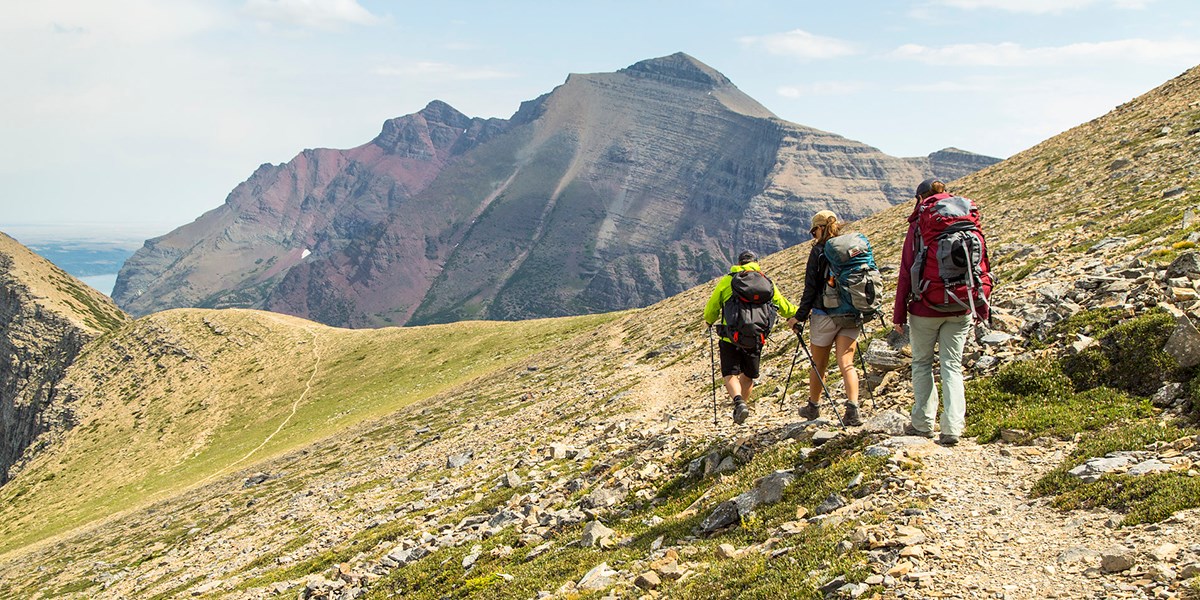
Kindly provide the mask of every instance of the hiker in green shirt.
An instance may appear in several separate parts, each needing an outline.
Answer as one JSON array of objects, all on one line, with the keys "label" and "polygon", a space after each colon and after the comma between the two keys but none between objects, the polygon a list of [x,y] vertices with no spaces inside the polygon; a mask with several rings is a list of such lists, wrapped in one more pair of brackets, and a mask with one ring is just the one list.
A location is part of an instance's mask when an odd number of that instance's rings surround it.
[{"label": "hiker in green shirt", "polygon": [[[720,337],[720,364],[726,390],[733,404],[733,418],[736,424],[742,424],[750,414],[745,402],[750,398],[754,383],[759,374],[761,350],[778,316],[789,319],[789,328],[796,309],[761,271],[753,251],[744,251],[739,256],[739,264],[732,266],[728,274],[719,279],[705,307],[704,320],[711,327],[716,324]],[[746,300],[740,301],[735,297],[735,276],[738,290]],[[752,293],[755,288],[762,290],[756,294]],[[742,322],[730,324],[730,319]]]}]

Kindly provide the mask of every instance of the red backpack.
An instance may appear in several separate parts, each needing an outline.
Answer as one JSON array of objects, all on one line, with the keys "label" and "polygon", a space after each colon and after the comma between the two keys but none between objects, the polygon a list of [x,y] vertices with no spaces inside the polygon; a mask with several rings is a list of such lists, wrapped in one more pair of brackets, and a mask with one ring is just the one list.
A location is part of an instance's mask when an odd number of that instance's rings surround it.
[{"label": "red backpack", "polygon": [[983,308],[982,315],[986,316],[989,310],[988,301],[993,285],[978,208],[972,200],[948,194],[938,194],[925,200],[919,205],[915,241],[915,257],[910,274],[912,299],[941,312],[953,313],[967,311],[975,317],[980,314],[979,307]]}]

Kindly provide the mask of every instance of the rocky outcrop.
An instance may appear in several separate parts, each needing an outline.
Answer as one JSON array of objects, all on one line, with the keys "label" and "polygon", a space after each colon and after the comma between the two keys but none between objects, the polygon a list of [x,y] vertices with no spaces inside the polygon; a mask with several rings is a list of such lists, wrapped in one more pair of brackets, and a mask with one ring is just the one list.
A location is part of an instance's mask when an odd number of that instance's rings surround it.
[{"label": "rocky outcrop", "polygon": [[847,219],[858,218],[909,198],[914,183],[931,174],[950,178],[969,168],[969,153],[947,150],[923,159],[896,159],[860,142],[781,120],[710,67],[683,53],[644,61],[614,73],[574,74],[552,92],[523,104],[510,120],[469,118],[439,101],[415,114],[388,121],[375,141],[351,150],[306,150],[287,165],[264,165],[230,194],[225,204],[195,222],[147,243],[122,269],[112,296],[134,315],[187,306],[264,308],[341,326],[363,327],[440,322],[477,318],[514,319],[607,311],[647,305],[721,274],[742,247],[766,254],[807,239],[807,218],[828,207]]},{"label": "rocky outcrop", "polygon": [[925,157],[907,159],[920,169],[947,182],[958,179],[982,170],[994,164],[1000,163],[999,159],[950,147],[932,153]]},{"label": "rocky outcrop", "polygon": [[45,435],[64,430],[72,425],[72,408],[57,386],[86,343],[105,330],[121,323],[126,318],[108,300],[31,252],[6,235],[0,234],[0,485],[9,481],[21,464],[47,442]]}]

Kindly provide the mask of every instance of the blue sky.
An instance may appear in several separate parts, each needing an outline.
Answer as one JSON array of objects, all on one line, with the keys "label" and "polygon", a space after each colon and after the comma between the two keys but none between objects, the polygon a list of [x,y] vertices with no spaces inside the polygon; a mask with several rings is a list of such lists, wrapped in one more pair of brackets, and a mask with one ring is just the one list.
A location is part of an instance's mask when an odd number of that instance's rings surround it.
[{"label": "blue sky", "polygon": [[684,51],[712,66],[784,119],[844,135],[898,156],[918,156],[950,145],[1004,158],[1109,110],[1200,63],[1200,3],[1193,0],[910,0],[845,2],[722,1],[494,2],[393,2],[362,0],[6,0],[0,10],[0,179],[0,229],[18,224],[51,223],[78,229],[119,226],[162,233],[222,204],[228,192],[261,164],[286,162],[306,147],[354,147],[374,138],[384,120],[416,111],[436,98],[471,116],[509,117],[520,103],[553,89],[571,72],[608,72],[648,58]]}]

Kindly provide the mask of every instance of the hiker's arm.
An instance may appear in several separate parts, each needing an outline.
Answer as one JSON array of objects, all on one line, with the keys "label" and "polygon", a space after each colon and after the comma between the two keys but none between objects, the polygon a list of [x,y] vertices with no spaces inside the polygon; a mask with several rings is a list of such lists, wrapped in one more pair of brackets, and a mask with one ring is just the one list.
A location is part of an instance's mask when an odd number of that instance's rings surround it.
[{"label": "hiker's arm", "polygon": [[[910,223],[903,246],[901,264],[897,274],[898,278],[893,310],[893,323],[898,326],[903,326],[907,321],[908,314],[907,307],[909,297],[911,290],[911,283],[910,270],[915,259],[914,254],[914,248],[915,224]],[[897,327],[897,331],[903,332],[902,327]]]},{"label": "hiker's arm", "polygon": [[809,255],[806,268],[804,287],[799,305],[795,314],[797,321],[803,321],[807,320],[814,306],[820,288],[824,283],[819,272],[819,258],[815,245]]},{"label": "hiker's arm", "polygon": [[774,288],[772,301],[778,309],[780,316],[787,318],[791,318],[797,313],[797,307],[789,302],[781,293],[776,285]]},{"label": "hiker's arm", "polygon": [[732,284],[730,278],[727,276],[721,278],[718,282],[706,304],[704,312],[704,320],[708,325],[712,325],[720,319],[722,301],[721,297],[723,287],[728,287]]}]

